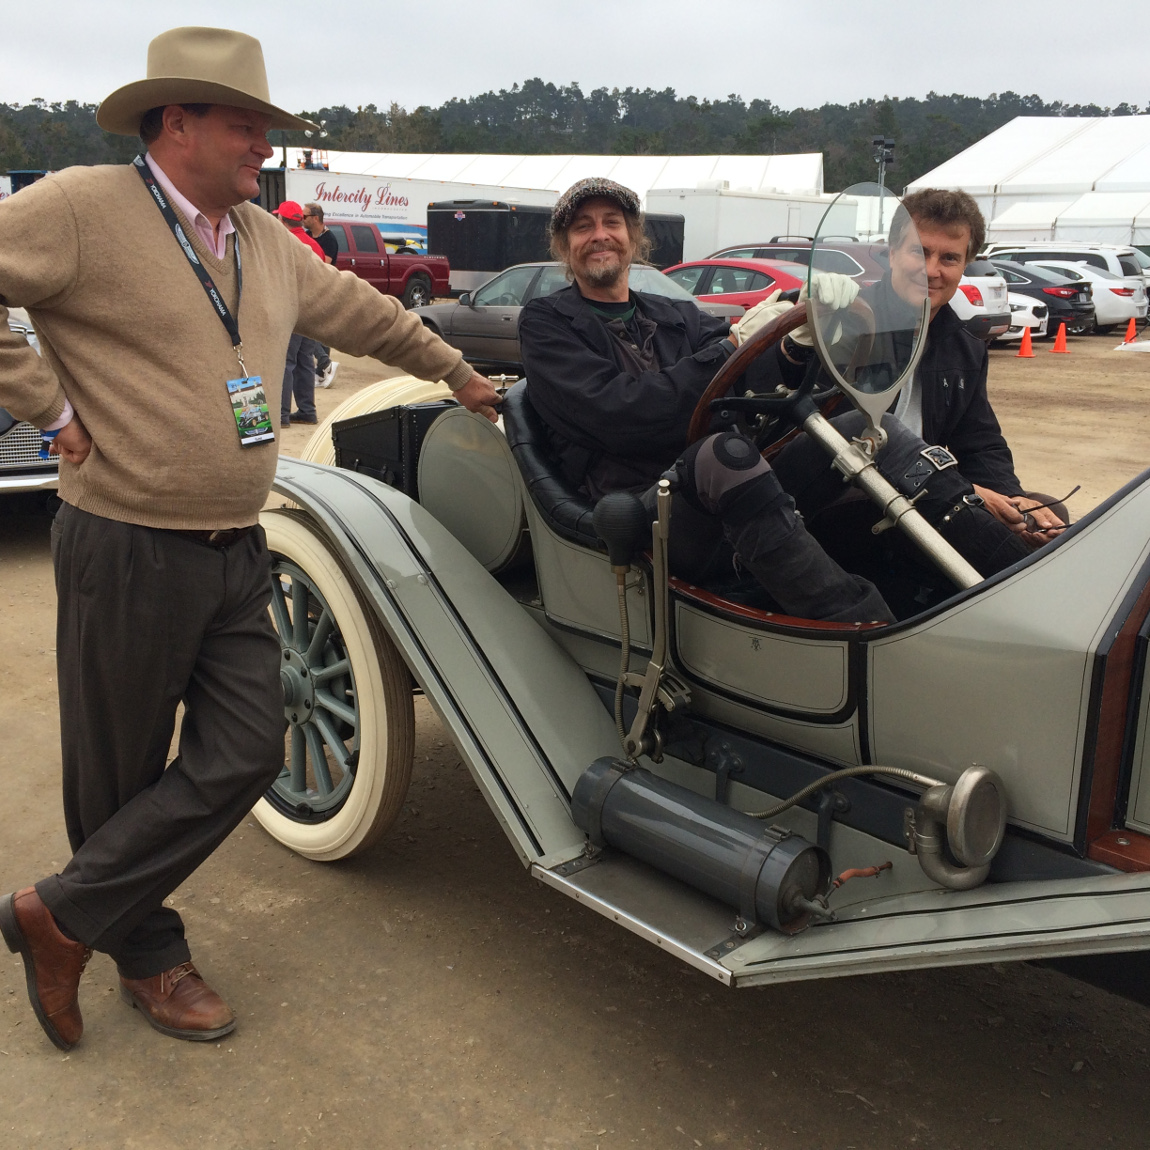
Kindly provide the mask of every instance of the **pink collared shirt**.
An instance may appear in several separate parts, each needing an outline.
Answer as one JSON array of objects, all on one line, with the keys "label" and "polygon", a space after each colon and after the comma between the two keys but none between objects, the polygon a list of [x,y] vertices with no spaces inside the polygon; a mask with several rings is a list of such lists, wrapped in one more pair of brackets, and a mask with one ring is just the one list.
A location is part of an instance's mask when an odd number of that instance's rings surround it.
[{"label": "pink collared shirt", "polygon": [[[146,154],[145,159],[159,184],[173,205],[192,223],[195,230],[211,252],[221,259],[226,255],[227,236],[236,230],[229,214],[224,215],[217,230],[203,213],[180,192],[150,154]],[[66,398],[64,411],[58,419],[42,430],[57,431],[68,425],[74,417],[74,409]]]},{"label": "pink collared shirt", "polygon": [[150,154],[145,154],[145,159],[157,181],[172,203],[192,224],[197,233],[211,252],[220,260],[225,256],[227,236],[236,230],[229,214],[225,214],[220,223],[217,231],[207,217],[178,190]]}]

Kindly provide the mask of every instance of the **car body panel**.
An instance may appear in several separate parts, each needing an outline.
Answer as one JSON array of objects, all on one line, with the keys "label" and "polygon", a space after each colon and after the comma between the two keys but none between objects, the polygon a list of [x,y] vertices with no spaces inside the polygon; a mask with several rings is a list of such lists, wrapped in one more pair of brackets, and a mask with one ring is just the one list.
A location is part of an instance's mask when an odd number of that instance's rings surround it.
[{"label": "car body panel", "polygon": [[1147,313],[1146,290],[1141,276],[1118,276],[1104,269],[1094,267],[1084,262],[1033,260],[1027,265],[1043,269],[1077,282],[1084,280],[1091,285],[1091,299],[1095,307],[1096,321],[1099,326],[1127,324],[1130,319],[1145,320]]},{"label": "car body panel", "polygon": [[1027,296],[1008,292],[1008,302],[1011,314],[1009,329],[994,338],[1002,342],[1021,340],[1025,330],[1031,330],[1032,337],[1039,338],[1046,335],[1049,310],[1046,305]]},{"label": "car body panel", "polygon": [[1129,814],[1125,821],[1125,826],[1150,836],[1150,676],[1146,672],[1146,636],[1142,636],[1142,646],[1139,671],[1142,679],[1138,705],[1138,730],[1131,758],[1131,772]]},{"label": "car body panel", "polygon": [[[41,438],[39,431],[26,422],[15,420],[0,407],[0,494],[57,490],[58,484],[58,461],[54,456],[45,461],[39,457]],[[8,313],[8,327],[14,333],[23,334],[33,348],[39,353],[39,339],[25,310],[11,307]]]},{"label": "car body panel", "polygon": [[[826,241],[820,240],[815,260],[815,269],[852,276],[863,286],[879,281],[889,268],[886,243],[839,242],[829,237]],[[814,242],[810,239],[776,237],[767,243],[728,246],[711,254],[707,259],[760,259],[791,262],[809,266]]]},{"label": "car body panel", "polygon": [[972,261],[965,269],[958,288],[949,304],[970,333],[980,339],[989,340],[1008,332],[1011,323],[1006,282],[999,273],[984,261]]},{"label": "car body panel", "polygon": [[1019,263],[1053,260],[1057,261],[1084,262],[1092,266],[1105,269],[1118,276],[1139,276],[1146,288],[1150,292],[1150,258],[1137,249],[1126,245],[1098,244],[1069,241],[1034,241],[1027,243],[991,243],[986,245],[984,258],[1006,260]]},{"label": "car body panel", "polygon": [[305,510],[334,547],[366,602],[371,605],[439,714],[521,859],[527,864],[557,852],[581,852],[584,838],[569,818],[569,792],[592,759],[613,752],[618,742],[610,719],[585,676],[470,554],[423,507],[378,481],[351,472],[281,457],[274,489]]},{"label": "car body panel", "polygon": [[412,276],[423,276],[430,284],[431,295],[446,296],[449,290],[450,270],[447,259],[420,252],[395,252],[394,236],[391,243],[374,223],[329,219],[324,222],[340,247],[334,264],[339,270],[350,271],[371,284],[382,293],[399,296],[403,294]]},{"label": "car body panel", "polygon": [[768,260],[723,258],[686,262],[666,269],[663,273],[702,302],[725,302],[748,309],[761,302],[775,291],[791,292],[801,289],[805,281],[805,269],[795,264],[787,264]]},{"label": "car body panel", "polygon": [[[1088,331],[1095,323],[1095,310],[1088,285],[1074,282],[1053,272],[1028,264],[1018,264],[995,257],[988,261],[1004,276],[1011,292],[1029,296],[1045,303],[1049,310],[1047,335],[1055,335],[1061,323],[1065,323],[1068,330]],[[1077,294],[1069,299],[1047,291],[1048,288],[1073,288]]]},{"label": "car body panel", "polygon": [[[1081,765],[1086,747],[1094,657],[1109,623],[1150,555],[1150,486],[1144,485],[1051,551],[1044,551],[1010,579],[999,581],[928,621],[870,641],[869,727],[874,760],[901,767],[913,762],[949,778],[974,761],[999,772],[1010,794],[1012,822],[1069,843],[1076,832]],[[1043,714],[1042,724],[1027,723],[1024,716]],[[942,710],[931,700],[948,699]],[[1009,683],[1009,707],[1002,704]]]}]

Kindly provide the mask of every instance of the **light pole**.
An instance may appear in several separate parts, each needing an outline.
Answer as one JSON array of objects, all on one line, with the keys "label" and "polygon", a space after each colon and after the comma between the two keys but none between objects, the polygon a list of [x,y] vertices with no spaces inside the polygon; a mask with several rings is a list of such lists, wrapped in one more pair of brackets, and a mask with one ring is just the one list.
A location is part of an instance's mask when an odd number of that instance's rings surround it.
[{"label": "light pole", "polygon": [[[318,135],[321,140],[328,136],[326,129],[326,120],[319,120],[319,130]],[[304,129],[304,135],[310,140],[312,136],[316,134],[312,130]],[[312,166],[310,162],[310,156],[305,156],[305,166]],[[317,163],[315,166],[322,166]]]},{"label": "light pole", "polygon": [[874,151],[874,158],[878,165],[879,209],[878,232],[882,234],[883,228],[885,177],[887,166],[894,166],[894,148],[896,141],[892,138],[881,136],[875,136],[871,138]]}]

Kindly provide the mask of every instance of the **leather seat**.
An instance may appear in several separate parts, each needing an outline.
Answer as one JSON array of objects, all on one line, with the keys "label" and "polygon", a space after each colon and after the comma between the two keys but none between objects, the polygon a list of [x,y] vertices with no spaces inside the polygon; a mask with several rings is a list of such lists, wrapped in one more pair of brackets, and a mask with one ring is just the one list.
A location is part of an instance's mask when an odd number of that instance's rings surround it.
[{"label": "leather seat", "polygon": [[592,519],[594,503],[569,484],[560,472],[549,448],[545,425],[527,398],[526,381],[520,381],[507,390],[501,409],[505,434],[533,504],[546,525],[561,538],[598,550],[604,549],[594,530]]}]

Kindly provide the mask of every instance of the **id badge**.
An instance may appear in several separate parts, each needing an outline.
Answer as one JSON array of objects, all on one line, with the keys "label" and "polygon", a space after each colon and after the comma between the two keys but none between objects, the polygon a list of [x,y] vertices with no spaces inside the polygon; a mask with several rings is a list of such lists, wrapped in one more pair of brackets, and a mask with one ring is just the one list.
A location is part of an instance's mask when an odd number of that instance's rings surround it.
[{"label": "id badge", "polygon": [[262,377],[245,377],[227,381],[227,387],[241,446],[245,447],[274,440],[274,435],[264,388],[262,384]]}]

